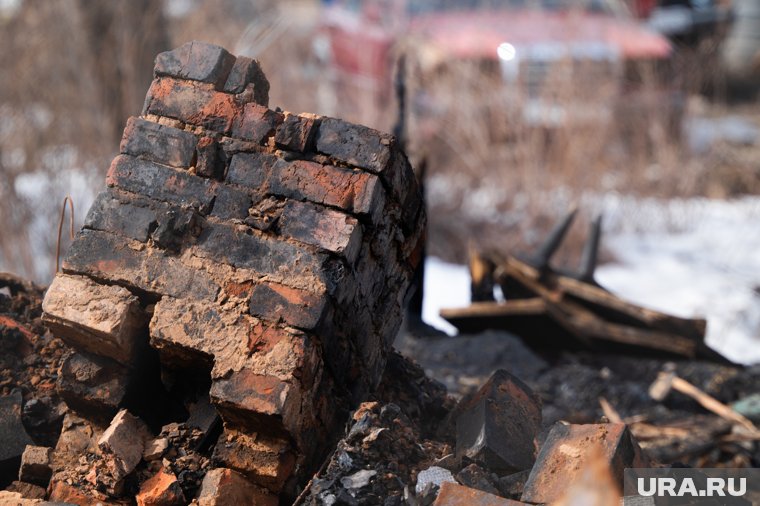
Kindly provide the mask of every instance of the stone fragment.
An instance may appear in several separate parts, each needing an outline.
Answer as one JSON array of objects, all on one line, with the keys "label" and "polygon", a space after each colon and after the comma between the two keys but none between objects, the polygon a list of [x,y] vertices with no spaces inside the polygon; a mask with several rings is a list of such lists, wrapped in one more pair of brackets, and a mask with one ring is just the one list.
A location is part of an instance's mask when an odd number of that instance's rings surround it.
[{"label": "stone fragment", "polygon": [[505,473],[520,471],[531,467],[534,461],[537,444],[536,439],[540,430],[541,416],[541,403],[539,397],[523,382],[503,370],[497,370],[475,395],[469,398],[465,398],[457,408],[459,415],[456,420],[457,430],[457,458],[466,458],[479,463],[491,471]]},{"label": "stone fragment", "polygon": [[239,118],[243,113],[243,101],[239,100],[238,96],[216,91],[212,85],[195,82],[179,80],[167,77],[159,77],[153,81],[146,98],[143,114],[152,114],[176,119],[189,124],[202,127],[221,134],[227,134],[231,132],[234,125],[239,123]]},{"label": "stone fragment", "polygon": [[296,465],[297,457],[295,450],[286,440],[268,437],[258,434],[247,435],[239,431],[228,429],[219,438],[213,452],[213,462],[221,466],[232,469],[246,476],[251,482],[275,492],[282,490],[288,477],[292,475]]},{"label": "stone fragment", "polygon": [[196,174],[203,177],[219,179],[223,177],[225,168],[224,155],[223,151],[217,141],[210,137],[203,137],[199,139],[197,146]]},{"label": "stone fragment", "polygon": [[98,440],[98,446],[101,451],[108,469],[114,479],[118,481],[130,474],[141,460],[147,439],[150,433],[147,427],[142,421],[123,408],[117,414]]},{"label": "stone fragment", "polygon": [[[1,490],[0,493],[0,505],[7,506],[33,506],[42,504],[41,498],[27,498],[17,491]],[[42,499],[44,499],[43,495]]]},{"label": "stone fragment", "polygon": [[173,472],[162,469],[142,484],[139,492],[135,498],[138,506],[171,506],[187,504],[183,491]]},{"label": "stone fragment", "polygon": [[110,359],[82,352],[72,352],[63,361],[60,368],[56,386],[58,393],[70,408],[94,420],[110,420],[117,412],[126,394],[130,379],[130,371],[124,366]]},{"label": "stone fragment", "polygon": [[54,475],[49,488],[49,492],[48,501],[56,506],[67,506],[71,505],[82,506],[124,506],[118,503],[108,501],[95,497],[91,494],[63,480],[58,480]]},{"label": "stone fragment", "polygon": [[278,497],[251,483],[244,477],[233,470],[222,468],[217,468],[208,472],[204,478],[197,498],[199,506],[240,506],[245,505],[268,506],[275,506],[280,503]]},{"label": "stone fragment", "polygon": [[61,434],[56,444],[53,454],[53,468],[54,472],[58,472],[70,465],[71,462],[77,461],[80,456],[87,453],[95,453],[97,450],[97,442],[102,433],[102,429],[97,426],[70,412],[65,415],[62,426]]},{"label": "stone fragment", "polygon": [[43,321],[54,334],[69,344],[83,350],[110,358],[125,365],[132,365],[140,348],[144,345],[145,338],[144,329],[147,322],[146,316],[137,298],[124,288],[98,284],[85,277],[59,274],[54,279],[46,294],[42,307],[43,311]]},{"label": "stone fragment", "polygon": [[125,128],[120,145],[120,153],[146,159],[155,162],[179,168],[188,168],[194,164],[197,139],[193,133],[182,130],[137,117],[130,117]]},{"label": "stone fragment", "polygon": [[215,186],[207,179],[196,177],[185,171],[174,169],[148,161],[125,155],[119,155],[112,162],[107,175],[106,181],[109,186],[145,196],[158,201],[170,203],[182,207],[191,207],[202,214],[206,214],[210,211],[214,196]]},{"label": "stone fragment", "polygon": [[219,46],[199,41],[190,41],[173,50],[160,53],[155,60],[154,72],[156,76],[166,75],[179,78],[204,82],[212,84],[219,89],[223,87],[235,62],[235,57]]},{"label": "stone fragment", "polygon": [[[46,488],[41,486],[30,483],[19,481],[14,481],[5,489],[9,492],[15,492],[20,494],[24,499],[45,499],[47,496]],[[1,499],[0,504],[3,504]]]},{"label": "stone fragment", "polygon": [[542,447],[525,487],[521,500],[530,503],[550,503],[559,499],[571,485],[582,478],[584,470],[596,460],[601,460],[609,470],[618,487],[618,491],[622,490],[624,467],[647,467],[648,462],[642,455],[640,448],[624,424],[565,425],[559,422],[553,426]]},{"label": "stone fragment", "polygon": [[237,116],[237,121],[232,128],[232,136],[253,142],[259,144],[264,144],[269,137],[274,134],[277,127],[283,120],[283,115],[255,102],[254,102],[245,104],[242,115]]},{"label": "stone fragment", "polygon": [[275,136],[275,142],[277,146],[283,149],[304,153],[312,150],[318,123],[316,119],[312,117],[291,114],[286,116],[283,122],[277,128]]},{"label": "stone fragment", "polygon": [[224,87],[223,91],[236,94],[243,93],[250,94],[250,99],[260,105],[268,106],[270,85],[260,66],[259,61],[243,56],[238,56],[231,70]]},{"label": "stone fragment", "polygon": [[0,469],[4,474],[6,469],[13,468],[13,473],[26,447],[34,444],[24,428],[21,418],[23,399],[21,391],[15,388],[9,395],[0,397]]},{"label": "stone fragment", "polygon": [[143,459],[147,462],[151,461],[156,460],[162,457],[169,447],[169,443],[168,438],[162,437],[160,438],[153,439],[146,443],[145,448],[143,452]]},{"label": "stone fragment", "polygon": [[325,292],[317,293],[297,289],[276,283],[264,283],[254,285],[250,300],[249,310],[251,315],[272,321],[281,320],[288,324],[301,329],[308,330],[317,329],[322,322],[328,311],[328,300]]},{"label": "stone fragment", "polygon": [[382,173],[389,167],[391,160],[391,145],[395,142],[391,136],[365,126],[353,124],[334,118],[324,118],[320,123],[316,141],[318,151],[333,157],[342,162],[377,173]]},{"label": "stone fragment", "polygon": [[440,491],[433,505],[436,506],[528,506],[526,503],[510,500],[485,492],[453,483],[443,483]]},{"label": "stone fragment", "polygon": [[496,495],[500,495],[500,492],[496,485],[497,475],[490,473],[474,463],[463,468],[456,476],[456,481],[462,485]]},{"label": "stone fragment", "polygon": [[185,266],[181,260],[156,248],[137,249],[128,241],[110,233],[90,230],[83,230],[78,234],[62,264],[64,272],[72,274],[84,274],[116,284],[126,284],[151,294],[214,300],[219,290],[218,286],[205,272]]},{"label": "stone fragment", "polygon": [[361,247],[362,241],[361,227],[357,219],[340,212],[309,203],[294,201],[288,201],[283,209],[278,223],[281,234],[305,243],[316,246],[341,256],[351,263],[355,261]]},{"label": "stone fragment", "polygon": [[52,473],[52,448],[46,447],[27,445],[21,457],[21,465],[19,471],[19,481],[35,484],[44,487],[48,486]]}]

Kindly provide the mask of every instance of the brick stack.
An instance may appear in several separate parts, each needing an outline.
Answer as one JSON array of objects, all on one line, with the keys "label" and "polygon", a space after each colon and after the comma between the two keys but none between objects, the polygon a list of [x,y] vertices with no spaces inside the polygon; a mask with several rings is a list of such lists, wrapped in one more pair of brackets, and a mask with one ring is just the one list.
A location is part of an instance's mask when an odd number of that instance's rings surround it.
[{"label": "brick stack", "polygon": [[[224,420],[227,440],[247,440],[248,462],[257,461],[247,477],[277,493],[289,479],[307,477],[329,437],[344,420],[335,417],[336,407],[354,404],[375,387],[384,368],[386,355],[401,322],[405,296],[420,252],[425,220],[419,189],[409,163],[391,136],[336,119],[268,109],[269,85],[256,60],[233,56],[220,47],[194,42],[157,56],[154,77],[141,116],[128,120],[118,155],[108,171],[106,190],[98,196],[44,301],[45,320],[53,331],[79,351],[79,360],[110,361],[122,369],[136,369],[147,345],[159,351],[162,367],[210,369],[212,401]],[[116,410],[120,401],[108,390],[105,404]],[[91,391],[81,405],[99,406]],[[84,396],[73,387],[68,397]]]}]

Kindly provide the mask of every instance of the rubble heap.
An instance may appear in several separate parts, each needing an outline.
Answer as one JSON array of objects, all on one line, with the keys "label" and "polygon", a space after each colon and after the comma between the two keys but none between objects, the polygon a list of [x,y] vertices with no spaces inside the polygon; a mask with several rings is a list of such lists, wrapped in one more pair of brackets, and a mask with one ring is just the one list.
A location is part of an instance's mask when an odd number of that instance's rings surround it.
[{"label": "rubble heap", "polygon": [[[68,405],[90,421],[108,420],[127,404],[134,388],[182,389],[181,378],[192,377],[207,390],[225,426],[214,454],[220,466],[231,467],[273,494],[291,493],[312,474],[348,411],[376,387],[401,320],[406,295],[419,255],[425,220],[419,189],[411,167],[392,136],[336,119],[268,109],[269,85],[257,62],[205,43],[192,42],[156,57],[155,74],[141,117],[129,118],[119,150],[107,174],[107,189],[98,196],[44,300],[44,320],[54,334],[76,349],[60,369],[59,388]],[[158,352],[162,382],[150,384],[154,350]],[[111,478],[124,478],[124,469],[111,466]]]}]

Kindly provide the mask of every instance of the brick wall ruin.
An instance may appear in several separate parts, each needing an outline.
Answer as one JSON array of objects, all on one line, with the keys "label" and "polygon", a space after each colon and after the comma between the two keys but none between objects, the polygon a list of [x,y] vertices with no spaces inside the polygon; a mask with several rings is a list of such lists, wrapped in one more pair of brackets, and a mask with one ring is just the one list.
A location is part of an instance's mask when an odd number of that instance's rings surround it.
[{"label": "brick wall ruin", "polygon": [[128,120],[118,154],[107,173],[107,188],[98,196],[46,296],[43,317],[53,332],[77,350],[60,369],[59,386],[69,406],[88,419],[110,419],[139,384],[138,395],[157,396],[146,377],[157,349],[165,389],[169,377],[210,376],[210,399],[224,422],[223,447],[215,453],[223,463],[244,473],[255,484],[278,494],[309,478],[337,429],[345,422],[345,410],[365,397],[379,382],[392,341],[402,320],[402,310],[421,247],[425,220],[419,189],[409,162],[391,136],[337,119],[268,109],[269,85],[256,60],[234,56],[216,46],[195,42],[159,55],[142,115]]}]

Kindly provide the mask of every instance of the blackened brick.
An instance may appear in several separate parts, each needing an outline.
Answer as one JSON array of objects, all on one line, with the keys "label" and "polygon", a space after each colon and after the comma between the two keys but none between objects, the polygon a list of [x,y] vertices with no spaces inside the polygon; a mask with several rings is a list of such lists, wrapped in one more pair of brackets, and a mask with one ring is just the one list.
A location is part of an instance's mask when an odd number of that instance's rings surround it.
[{"label": "blackened brick", "polygon": [[112,190],[100,193],[90,209],[84,223],[85,228],[104,231],[114,231],[122,235],[142,242],[146,242],[151,232],[157,225],[158,218],[155,210],[148,208],[133,205],[120,198]]},{"label": "blackened brick", "polygon": [[159,201],[171,203],[176,205],[193,207],[204,214],[210,210],[214,195],[214,185],[209,180],[194,176],[184,171],[177,170],[147,161],[125,155],[120,155],[113,160],[107,176],[107,185],[146,196]]},{"label": "blackened brick", "polygon": [[224,220],[245,220],[248,216],[248,212],[252,204],[252,199],[250,193],[222,184],[218,184],[215,190],[216,198],[215,198],[211,215]]},{"label": "blackened brick", "polygon": [[315,119],[308,116],[288,115],[280,126],[278,126],[275,137],[275,141],[278,146],[284,149],[300,152],[306,152],[312,150],[317,123]]},{"label": "blackened brick", "polygon": [[325,293],[315,293],[290,287],[275,283],[262,283],[255,286],[251,295],[249,309],[251,314],[272,321],[280,319],[290,325],[306,330],[312,330],[318,327],[325,316],[328,304],[328,299]]},{"label": "blackened brick", "polygon": [[260,66],[258,61],[240,55],[236,60],[229,75],[224,87],[224,92],[239,94],[237,93],[250,92],[252,100],[257,103],[264,106],[268,106],[270,85]]},{"label": "blackened brick", "polygon": [[245,103],[243,114],[238,116],[238,120],[234,125],[232,131],[232,136],[261,144],[265,143],[269,136],[274,134],[277,127],[283,120],[283,115],[257,103]]},{"label": "blackened brick", "polygon": [[225,168],[224,153],[217,141],[210,137],[202,137],[198,142],[197,149],[196,174],[203,177],[219,179],[223,177]]},{"label": "blackened brick", "polygon": [[317,150],[345,163],[377,173],[381,173],[387,169],[391,160],[391,145],[393,141],[391,136],[361,125],[352,124],[338,119],[326,118],[321,121],[317,136]]},{"label": "blackened brick", "polygon": [[275,156],[268,154],[254,152],[252,153],[237,153],[232,157],[226,180],[227,182],[244,186],[253,189],[263,189],[267,183],[272,167],[279,163],[287,163]]},{"label": "blackened brick", "polygon": [[63,361],[59,371],[56,387],[59,394],[70,408],[83,415],[98,421],[107,422],[116,414],[127,392],[130,378],[130,370],[116,362],[106,358],[81,352],[69,354]]},{"label": "blackened brick", "polygon": [[131,286],[148,293],[196,299],[215,299],[219,287],[202,271],[184,266],[178,258],[168,256],[160,250],[145,248],[139,251],[131,247],[129,241],[108,233],[90,230],[82,230],[75,238],[63,263],[63,271],[84,274],[115,283]]},{"label": "blackened brick", "polygon": [[325,261],[321,256],[299,246],[272,238],[247,233],[225,224],[211,224],[202,233],[195,248],[195,254],[204,258],[223,262],[238,268],[250,269],[261,275],[269,276],[279,281],[290,277],[291,284],[306,285],[320,282],[322,265]]},{"label": "blackened brick", "polygon": [[160,163],[180,168],[187,168],[193,165],[195,157],[196,136],[190,132],[152,122],[141,118],[131,117],[128,121],[121,142],[120,149],[121,153],[143,158]]},{"label": "blackened brick", "polygon": [[314,245],[342,256],[352,263],[356,258],[360,249],[362,240],[361,227],[355,218],[338,211],[309,203],[296,201],[288,201],[283,210],[279,220],[279,229],[282,234],[308,244]]},{"label": "blackened brick", "polygon": [[235,61],[235,57],[219,46],[197,41],[191,41],[173,50],[160,53],[155,60],[154,72],[156,76],[166,75],[174,77],[210,83],[221,89],[226,81]]},{"label": "blackened brick", "polygon": [[147,96],[143,112],[177,119],[190,124],[200,126],[219,133],[229,133],[243,111],[243,104],[233,95],[215,91],[211,85],[167,78],[159,78],[153,81]]}]

